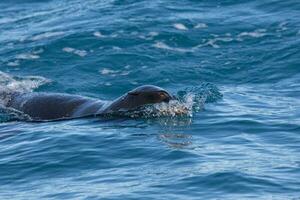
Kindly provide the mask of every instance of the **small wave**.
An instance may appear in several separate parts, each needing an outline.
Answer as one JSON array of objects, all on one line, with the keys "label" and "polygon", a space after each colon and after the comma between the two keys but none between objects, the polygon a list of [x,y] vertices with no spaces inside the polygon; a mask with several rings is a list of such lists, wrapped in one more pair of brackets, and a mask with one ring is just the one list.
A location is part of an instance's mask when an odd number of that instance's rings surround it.
[{"label": "small wave", "polygon": [[110,70],[112,69],[102,68],[104,69],[100,70],[100,72],[102,75],[106,75],[113,74],[117,73],[119,71]]},{"label": "small wave", "polygon": [[31,60],[38,59],[41,57],[39,55],[28,53],[22,53],[24,54],[20,54],[16,56],[17,59],[26,60]]},{"label": "small wave", "polygon": [[160,34],[157,32],[152,32],[154,31],[150,32],[149,33],[148,35],[152,37],[158,36]]},{"label": "small wave", "polygon": [[159,35],[159,33],[157,32],[152,32],[154,31],[147,33],[149,34],[143,35],[139,35],[138,37],[142,39],[149,40],[151,40],[155,37]]},{"label": "small wave", "polygon": [[114,38],[118,37],[118,34],[116,33],[114,33],[107,35],[102,34],[100,31],[96,31],[92,34],[96,37],[99,38]]},{"label": "small wave", "polygon": [[203,23],[199,23],[195,25],[194,28],[197,29],[201,29],[209,27],[206,25],[208,24]]},{"label": "small wave", "polygon": [[153,46],[157,48],[162,49],[174,51],[185,53],[188,52],[193,52],[193,49],[187,49],[181,48],[171,47],[166,44],[162,42],[156,42]]},{"label": "small wave", "polygon": [[45,39],[53,37],[59,36],[64,34],[64,32],[45,32],[47,33],[43,33],[32,37],[31,39],[32,41],[36,41]]},{"label": "small wave", "polygon": [[266,35],[266,29],[259,29],[255,30],[251,32],[244,32],[240,33],[237,37],[237,39],[242,39],[242,37],[249,37],[258,38],[262,37]]},{"label": "small wave", "polygon": [[[179,133],[173,133],[168,131],[158,135],[158,139],[165,144],[172,148],[178,149],[182,149],[189,148],[192,144],[192,136],[190,135]],[[179,125],[187,126],[188,125],[192,122],[190,121],[182,121],[184,122],[183,124],[181,120],[179,121],[177,122],[178,121],[172,122],[174,121],[169,121],[163,122],[163,126],[179,126],[178,125],[177,123],[179,122]],[[170,125],[169,124],[170,122]]]},{"label": "small wave", "polygon": [[289,23],[285,22],[281,22],[278,26],[278,28],[277,32],[284,31],[288,30],[287,25]]},{"label": "small wave", "polygon": [[17,66],[19,65],[19,60],[32,60],[39,59],[40,57],[39,53],[40,54],[43,53],[44,50],[43,49],[39,49],[28,53],[24,53],[16,55],[15,59],[20,59],[18,60],[16,60],[12,62],[10,62],[6,65],[11,66]]},{"label": "small wave", "polygon": [[7,65],[7,66],[14,67],[21,65],[20,64],[19,60],[15,60],[15,61],[8,62]]}]

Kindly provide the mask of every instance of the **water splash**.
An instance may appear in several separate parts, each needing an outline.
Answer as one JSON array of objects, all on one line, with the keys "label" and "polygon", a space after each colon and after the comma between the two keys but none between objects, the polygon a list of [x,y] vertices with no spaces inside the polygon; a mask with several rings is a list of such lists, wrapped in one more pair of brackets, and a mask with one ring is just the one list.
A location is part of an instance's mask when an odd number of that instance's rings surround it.
[{"label": "water splash", "polygon": [[0,123],[2,122],[17,121],[22,120],[29,121],[31,120],[30,116],[27,115],[22,112],[19,111],[11,108],[6,107],[2,105],[0,105]]},{"label": "water splash", "polygon": [[0,92],[6,92],[4,93],[13,92],[22,92],[20,93],[26,92],[30,92],[39,87],[42,85],[43,85],[50,82],[50,80],[40,76],[26,76],[22,77],[18,76],[11,76],[5,73],[0,71]]},{"label": "water splash", "polygon": [[222,95],[219,90],[216,86],[210,83],[204,83],[197,87],[190,87],[183,90],[178,91],[176,96],[176,100],[172,100],[168,103],[161,103],[142,107],[142,108],[136,111],[132,111],[120,114],[133,118],[139,117],[148,118],[158,118],[165,117],[170,118],[185,117],[192,118],[193,114],[202,110],[203,110],[205,103],[211,103],[216,101],[222,98]]},{"label": "water splash", "polygon": [[4,121],[8,121],[12,119],[22,119],[27,116],[25,116],[19,112],[18,111],[7,108],[5,106],[8,102],[10,99],[12,94],[15,93],[20,93],[31,92],[35,89],[45,84],[50,82],[51,81],[43,77],[37,76],[27,76],[23,77],[11,76],[5,73],[0,71],[0,122]]}]

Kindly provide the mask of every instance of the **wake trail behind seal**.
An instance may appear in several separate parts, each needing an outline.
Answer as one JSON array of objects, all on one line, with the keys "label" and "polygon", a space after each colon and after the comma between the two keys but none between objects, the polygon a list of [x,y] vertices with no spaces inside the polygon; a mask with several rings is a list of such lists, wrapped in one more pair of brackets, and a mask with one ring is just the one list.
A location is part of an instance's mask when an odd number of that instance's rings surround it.
[{"label": "wake trail behind seal", "polygon": [[13,120],[21,120],[29,118],[22,113],[13,109],[9,108],[6,107],[6,106],[10,100],[13,94],[18,93],[24,93],[31,92],[35,89],[45,84],[50,82],[51,81],[43,77],[37,76],[26,76],[22,77],[16,76],[12,76],[8,74],[1,71],[0,72],[0,122],[3,122]]},{"label": "wake trail behind seal", "polygon": [[27,76],[23,77],[11,76],[5,73],[0,71],[0,105],[6,105],[10,98],[11,94],[18,93],[24,93],[31,92],[35,89],[51,81],[43,77],[37,76]]}]

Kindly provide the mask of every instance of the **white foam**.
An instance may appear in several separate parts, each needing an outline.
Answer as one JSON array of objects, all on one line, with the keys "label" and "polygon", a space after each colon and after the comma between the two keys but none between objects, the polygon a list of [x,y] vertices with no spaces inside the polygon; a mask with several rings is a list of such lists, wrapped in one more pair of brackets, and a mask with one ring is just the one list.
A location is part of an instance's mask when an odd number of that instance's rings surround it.
[{"label": "white foam", "polygon": [[156,42],[153,46],[157,48],[162,49],[174,51],[185,53],[186,52],[191,52],[194,50],[190,49],[186,49],[182,48],[171,47],[166,44],[162,42]]},{"label": "white foam", "polygon": [[140,84],[136,81],[131,81],[129,82],[133,85],[137,85]]},{"label": "white foam", "polygon": [[138,38],[143,39],[149,40],[151,38],[147,38],[147,37],[143,35],[139,35]]},{"label": "white foam", "polygon": [[119,74],[122,76],[126,76],[130,74],[130,72],[128,71],[124,71]]},{"label": "white foam", "polygon": [[64,47],[62,50],[68,53],[72,53],[81,57],[85,57],[87,55],[87,51],[85,50],[80,50],[69,47]]},{"label": "white foam", "polygon": [[41,57],[39,55],[28,53],[22,53],[24,54],[20,54],[16,56],[17,59],[30,60],[38,59]]},{"label": "white foam", "polygon": [[102,75],[104,75],[115,74],[119,72],[117,71],[105,68],[103,68],[103,69],[99,71]]},{"label": "white foam", "polygon": [[68,47],[64,47],[63,50],[64,51],[70,53],[71,53],[76,49]]},{"label": "white foam", "polygon": [[79,57],[85,57],[87,55],[87,51],[83,50],[76,50],[75,49],[74,54],[81,56]]},{"label": "white foam", "polygon": [[31,53],[35,54],[40,54],[44,52],[44,51],[41,47],[41,49],[36,50]]},{"label": "white foam", "polygon": [[280,29],[277,31],[284,31],[288,29],[286,26],[288,23],[287,22],[284,22],[280,23],[278,27]]},{"label": "white foam", "polygon": [[47,33],[43,33],[35,36],[31,38],[32,41],[36,41],[45,39],[57,36],[63,35],[65,33],[63,32],[45,32]]},{"label": "white foam", "polygon": [[4,24],[11,23],[16,21],[16,19],[14,19],[6,17],[2,17],[1,19],[0,17],[0,24]]},{"label": "white foam", "polygon": [[240,33],[237,37],[239,38],[244,37],[250,37],[259,38],[264,36],[266,35],[265,31],[266,33],[266,29],[257,29],[257,30],[250,32],[244,32]]},{"label": "white foam", "polygon": [[[128,114],[133,117],[141,115],[147,118],[148,117],[170,117],[183,116],[192,117],[193,113],[193,107],[195,103],[194,101],[195,97],[195,95],[191,93],[188,93],[184,98],[183,100],[171,100],[171,101],[167,103],[163,103],[155,104],[150,106],[146,106],[145,108],[140,111],[135,112]],[[203,103],[201,106],[203,107]]]},{"label": "white foam", "polygon": [[115,34],[111,34],[110,37],[114,38],[118,37],[118,34],[114,33]]},{"label": "white foam", "polygon": [[159,35],[159,33],[157,32],[150,32],[146,35],[139,35],[138,37],[142,39],[148,40],[152,40],[154,37]]},{"label": "white foam", "polygon": [[104,68],[98,71],[103,75],[108,75],[113,76],[113,77],[118,75],[121,76],[126,76],[130,74],[130,73],[129,71],[125,71],[113,70],[106,68]]},{"label": "white foam", "polygon": [[210,46],[214,48],[220,48],[220,47],[217,43],[216,45],[217,39],[210,39],[204,44],[199,46]]},{"label": "white foam", "polygon": [[229,42],[233,41],[234,39],[230,37],[219,37],[221,38],[216,38],[216,41]]},{"label": "white foam", "polygon": [[[51,81],[43,77],[37,76],[36,76],[14,77],[0,71],[0,94],[9,94],[15,92],[22,92],[20,93],[26,92],[30,92],[44,84],[48,83]],[[0,96],[0,104],[5,105],[9,99],[7,99],[7,95],[3,95],[5,96]]]},{"label": "white foam", "polygon": [[207,24],[203,23],[199,23],[195,25],[194,28],[197,29],[207,28],[208,27]]},{"label": "white foam", "polygon": [[93,33],[94,36],[100,38],[104,38],[105,37],[101,32],[97,31]]},{"label": "white foam", "polygon": [[157,36],[160,34],[157,32],[149,32],[149,34],[148,35],[152,37]]},{"label": "white foam", "polygon": [[7,66],[16,67],[14,66],[19,66],[20,65],[19,60],[15,60],[15,61],[8,62],[7,65]]},{"label": "white foam", "polygon": [[179,30],[188,30],[188,28],[183,24],[179,23],[175,23],[174,25],[173,23],[173,27]]}]

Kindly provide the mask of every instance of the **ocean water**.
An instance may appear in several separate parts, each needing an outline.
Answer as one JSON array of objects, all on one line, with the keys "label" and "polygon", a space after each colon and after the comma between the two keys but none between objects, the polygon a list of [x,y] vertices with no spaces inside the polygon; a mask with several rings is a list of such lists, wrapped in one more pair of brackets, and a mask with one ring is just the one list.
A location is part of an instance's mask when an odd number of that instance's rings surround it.
[{"label": "ocean water", "polygon": [[[22,114],[3,107],[4,97],[0,98],[0,199],[285,199],[300,200],[300,16],[300,3],[296,0],[256,0],[252,1],[216,0],[186,0],[182,1],[168,0],[137,1],[129,0],[73,0],[69,1],[51,0],[11,0],[0,2],[0,91],[35,91],[77,94],[108,100],[112,100],[131,89],[144,84],[152,84],[165,88],[182,99],[174,105],[158,105],[156,111],[141,117],[92,118],[42,123],[25,122]],[[176,111],[183,108],[188,112],[180,115]]]}]

